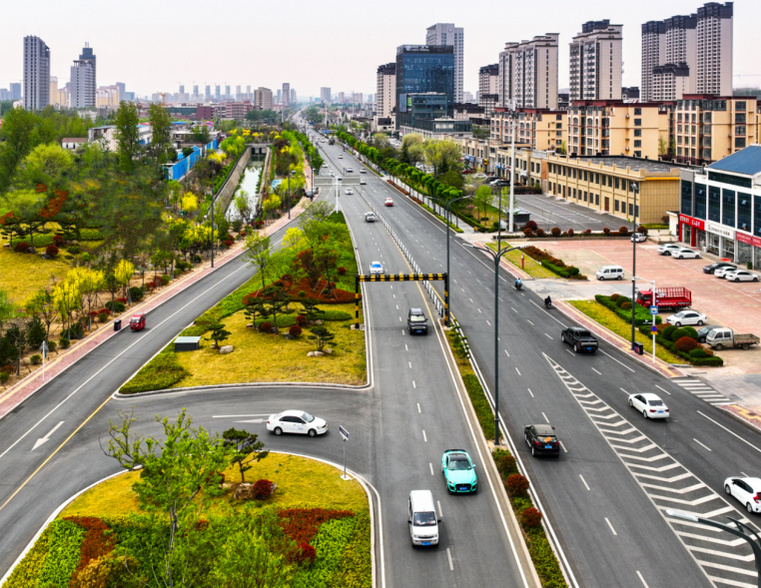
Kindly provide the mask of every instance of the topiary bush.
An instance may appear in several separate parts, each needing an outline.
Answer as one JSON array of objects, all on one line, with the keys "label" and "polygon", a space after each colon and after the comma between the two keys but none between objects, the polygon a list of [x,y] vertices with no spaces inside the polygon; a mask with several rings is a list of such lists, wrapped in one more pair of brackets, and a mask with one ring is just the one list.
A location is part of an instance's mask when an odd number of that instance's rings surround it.
[{"label": "topiary bush", "polygon": [[275,484],[268,480],[264,479],[260,479],[254,483],[253,488],[253,494],[255,499],[262,500],[268,499],[273,493],[275,488]]},{"label": "topiary bush", "polygon": [[68,349],[70,346],[70,341],[68,338],[62,337],[59,340],[59,344],[62,350],[63,349]]},{"label": "topiary bush", "polygon": [[495,451],[493,456],[495,461],[496,466],[502,478],[505,479],[510,475],[518,472],[516,458],[508,451],[499,449]]},{"label": "topiary bush", "polygon": [[676,341],[675,344],[676,349],[683,352],[690,352],[700,347],[700,344],[696,340],[692,338],[687,336],[683,336]]},{"label": "topiary bush", "polygon": [[671,340],[671,337],[673,333],[677,328],[673,325],[669,324],[666,325],[660,333],[665,339]]},{"label": "topiary bush", "polygon": [[532,229],[528,228],[523,229],[523,232],[526,237],[532,237],[534,233],[533,233]]},{"label": "topiary bush", "polygon": [[296,319],[296,325],[303,328],[307,325],[309,321],[305,315],[297,315],[295,321]]},{"label": "topiary bush", "polygon": [[678,340],[684,337],[689,337],[690,335],[686,327],[679,327],[674,330],[668,338],[674,343]]},{"label": "topiary bush", "polygon": [[521,522],[524,528],[535,528],[541,526],[542,514],[539,510],[532,506],[525,509],[521,512]]},{"label": "topiary bush", "polygon": [[632,307],[632,303],[631,302],[627,300],[620,305],[620,308],[623,310],[628,310],[630,311]]},{"label": "topiary bush", "polygon": [[621,295],[616,298],[615,303],[619,308],[622,308],[623,304],[627,303],[628,301],[631,305],[631,301],[628,297]]},{"label": "topiary bush", "polygon": [[541,238],[545,237],[546,234],[544,230],[540,228],[539,227],[536,231],[536,236]]},{"label": "topiary bush", "polygon": [[538,227],[537,223],[533,220],[529,220],[524,226],[523,228],[525,229],[527,228],[534,232],[537,231]]},{"label": "topiary bush", "polygon": [[510,475],[505,482],[505,486],[508,493],[511,497],[516,496],[527,496],[527,492],[530,484],[527,478],[520,474],[516,473]]},{"label": "topiary bush", "polygon": [[27,242],[23,241],[19,241],[14,248],[15,251],[21,253],[25,253],[29,252],[30,246]]},{"label": "topiary bush", "polygon": [[553,227],[550,232],[553,237],[559,237],[561,234],[561,229],[558,227]]},{"label": "topiary bush", "polygon": [[629,228],[625,226],[621,226],[618,231],[621,236],[627,236],[629,233]]},{"label": "topiary bush", "polygon": [[138,286],[133,286],[129,288],[130,297],[133,302],[138,302],[144,298],[144,292],[142,288]]},{"label": "topiary bush", "polygon": [[611,229],[606,227],[603,228],[603,233],[605,236],[609,236],[611,232]]},{"label": "topiary bush", "polygon": [[4,371],[0,371],[0,384],[5,384],[9,381],[11,374],[5,371]]},{"label": "topiary bush", "polygon": [[63,246],[65,242],[63,235],[58,234],[54,234],[52,238],[52,244],[59,248]]},{"label": "topiary bush", "polygon": [[299,337],[302,333],[302,328],[298,325],[292,325],[289,329],[289,334],[290,336],[295,338]]},{"label": "topiary bush", "polygon": [[574,234],[574,230],[571,228],[569,228],[566,233],[569,237],[572,237]]},{"label": "topiary bush", "polygon": [[37,366],[35,365],[40,365],[42,362],[42,356],[39,354],[35,354],[30,357],[30,361],[32,365]]},{"label": "topiary bush", "polygon": [[266,321],[262,323],[261,323],[259,327],[260,332],[265,333],[271,333],[273,326],[271,322],[267,321]]},{"label": "topiary bush", "polygon": [[695,359],[699,359],[708,357],[708,354],[705,349],[701,347],[697,347],[689,351],[689,354],[691,358]]},{"label": "topiary bush", "polygon": [[117,300],[113,301],[108,301],[104,304],[104,308],[114,313],[119,313],[124,312],[125,308],[125,304]]},{"label": "topiary bush", "polygon": [[52,244],[47,246],[46,250],[46,254],[48,257],[55,258],[59,253],[59,249],[56,245]]}]

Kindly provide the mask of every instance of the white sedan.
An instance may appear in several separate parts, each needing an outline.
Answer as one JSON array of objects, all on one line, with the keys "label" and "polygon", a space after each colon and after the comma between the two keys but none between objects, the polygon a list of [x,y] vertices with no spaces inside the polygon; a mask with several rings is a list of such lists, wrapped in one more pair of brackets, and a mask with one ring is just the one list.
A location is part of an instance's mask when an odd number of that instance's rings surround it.
[{"label": "white sedan", "polygon": [[659,396],[653,393],[638,393],[629,395],[628,404],[642,414],[644,418],[649,418],[653,419],[660,418],[669,418],[670,414],[668,408]]},{"label": "white sedan", "polygon": [[657,250],[660,255],[670,255],[672,251],[683,248],[683,245],[676,243],[669,243],[667,244],[658,245]]},{"label": "white sedan", "polygon": [[372,261],[370,265],[370,273],[371,275],[376,274],[383,274],[383,268],[382,264],[378,261]]},{"label": "white sedan", "polygon": [[725,480],[724,484],[725,492],[729,495],[734,497],[745,506],[748,512],[753,513],[757,513],[761,512],[761,478],[753,477],[730,477]]},{"label": "white sedan", "polygon": [[744,281],[759,282],[759,275],[744,269],[738,269],[731,271],[724,271],[724,278],[728,281],[732,281],[737,282]]},{"label": "white sedan", "polygon": [[280,413],[270,415],[267,421],[267,429],[276,435],[280,435],[284,433],[305,434],[312,437],[326,433],[328,429],[327,423],[323,418],[316,417],[305,411],[297,410],[287,410]]},{"label": "white sedan", "polygon": [[675,250],[672,250],[671,253],[672,258],[677,259],[699,259],[701,256],[699,252],[692,249],[683,247]]},{"label": "white sedan", "polygon": [[679,327],[687,325],[694,326],[702,326],[706,320],[706,315],[693,310],[684,310],[671,315],[666,320],[668,323]]},{"label": "white sedan", "polygon": [[714,276],[723,280],[726,276],[726,274],[736,271],[738,267],[731,265],[727,266],[721,267],[714,271]]}]

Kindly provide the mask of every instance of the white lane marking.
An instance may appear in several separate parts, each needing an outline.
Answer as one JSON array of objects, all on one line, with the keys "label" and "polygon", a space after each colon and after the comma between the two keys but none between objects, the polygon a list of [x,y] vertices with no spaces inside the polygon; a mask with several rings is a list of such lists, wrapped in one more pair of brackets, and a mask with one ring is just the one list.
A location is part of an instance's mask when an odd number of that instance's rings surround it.
[{"label": "white lane marking", "polygon": [[568,453],[568,451],[565,447],[564,442],[559,442],[559,444],[564,453]]},{"label": "white lane marking", "polygon": [[727,428],[705,414],[701,411],[697,411],[698,414],[702,416],[729,433],[755,450],[761,452],[761,448],[750,442],[745,439],[736,433]]},{"label": "white lane marking", "polygon": [[520,377],[522,375],[520,371],[516,365],[515,370]]},{"label": "white lane marking", "polygon": [[429,462],[429,464],[430,472],[432,476],[435,475],[434,472],[433,464]]},{"label": "white lane marking", "polygon": [[401,316],[399,318],[400,323],[401,321],[402,323],[402,319],[403,320]]},{"label": "white lane marking", "polygon": [[440,519],[441,518],[443,518],[443,513],[440,501],[438,499],[437,501],[437,505]]},{"label": "white lane marking", "polygon": [[35,443],[31,451],[33,451],[48,441],[55,432],[65,421],[60,421],[49,433],[43,437],[39,438]]},{"label": "white lane marking", "polygon": [[614,536],[617,536],[617,534],[614,528],[611,523],[607,517],[605,517],[605,520]]},{"label": "white lane marking", "polygon": [[648,584],[645,581],[641,573],[637,570],[636,573],[638,577],[642,583],[644,587],[645,588],[649,588]]},{"label": "white lane marking", "polygon": [[580,474],[579,473],[579,477],[587,490],[588,491],[592,491],[582,475]]},{"label": "white lane marking", "polygon": [[507,357],[511,357],[510,356],[509,352],[505,349],[504,351]]},{"label": "white lane marking", "polygon": [[629,395],[628,391],[621,387],[618,388],[628,396]]},{"label": "white lane marking", "polygon": [[474,303],[472,298],[469,298],[470,303],[472,304]]},{"label": "white lane marking", "polygon": [[422,412],[421,409],[420,403],[415,404],[417,405],[417,409],[419,414]]},{"label": "white lane marking", "polygon": [[549,420],[545,413],[543,412],[541,413],[543,417],[544,418],[546,423],[549,424]]},{"label": "white lane marking", "polygon": [[491,324],[489,320],[488,319],[486,320],[487,326],[491,326]]},{"label": "white lane marking", "polygon": [[409,351],[408,348],[407,344],[405,344],[405,351]]},{"label": "white lane marking", "polygon": [[453,571],[453,560],[451,554],[450,548],[447,548],[447,554],[449,566],[450,571]]},{"label": "white lane marking", "polygon": [[511,306],[511,310],[516,313],[518,313],[518,310],[516,308],[512,307]]},{"label": "white lane marking", "polygon": [[528,389],[527,389],[532,398],[536,398],[535,397],[533,393],[529,387]]},{"label": "white lane marking", "polygon": [[534,326],[534,324],[531,320],[527,319],[527,321],[530,325]]},{"label": "white lane marking", "polygon": [[426,442],[427,444],[427,436],[425,430],[422,430],[423,438],[425,443]]},{"label": "white lane marking", "polygon": [[546,337],[547,337],[551,340],[553,340],[553,337],[547,333],[544,333]]},{"label": "white lane marking", "polygon": [[635,373],[635,370],[626,365],[622,362],[603,350],[600,351],[605,355],[609,357],[618,363],[623,367],[629,370],[630,372]]},{"label": "white lane marking", "polygon": [[481,309],[479,308],[477,308],[478,312],[481,313],[482,313]]},{"label": "white lane marking", "polygon": [[402,333],[402,335],[405,335],[405,331],[403,328]]},{"label": "white lane marking", "polygon": [[668,395],[671,395],[671,393],[662,387],[656,384],[655,386]]},{"label": "white lane marking", "polygon": [[748,476],[749,478],[748,474],[742,471],[740,472],[742,476],[747,478]]},{"label": "white lane marking", "polygon": [[713,451],[710,448],[695,438],[693,438],[693,442],[694,441],[710,452],[711,451]]},{"label": "white lane marking", "polygon": [[570,354],[570,355],[574,356],[576,355],[575,352],[574,352],[570,349],[566,349],[564,350]]},{"label": "white lane marking", "polygon": [[411,369],[412,369],[411,363],[412,362],[408,361],[408,368]]},{"label": "white lane marking", "polygon": [[602,375],[600,371],[599,371],[593,367],[591,369],[599,375]]},{"label": "white lane marking", "polygon": [[414,379],[412,382],[413,389],[416,389],[416,382]]}]

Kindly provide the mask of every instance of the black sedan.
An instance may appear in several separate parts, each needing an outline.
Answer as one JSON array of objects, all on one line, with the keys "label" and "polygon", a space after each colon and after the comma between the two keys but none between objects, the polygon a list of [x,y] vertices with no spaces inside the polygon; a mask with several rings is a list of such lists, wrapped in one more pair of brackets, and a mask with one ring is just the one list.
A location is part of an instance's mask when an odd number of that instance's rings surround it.
[{"label": "black sedan", "polygon": [[530,449],[533,456],[544,455],[550,455],[555,457],[559,457],[560,451],[560,443],[555,433],[555,428],[548,424],[536,424],[532,425],[526,425],[524,429],[524,437],[526,442]]},{"label": "black sedan", "polygon": [[561,332],[561,339],[563,343],[567,343],[573,347],[575,353],[582,351],[593,353],[598,349],[598,341],[589,330],[582,327],[573,326],[565,329]]},{"label": "black sedan", "polygon": [[706,325],[697,330],[697,341],[700,343],[705,343],[708,335],[714,330],[721,328],[723,328],[717,325]]},{"label": "black sedan", "polygon": [[703,267],[703,272],[707,274],[714,274],[717,269],[724,268],[736,268],[736,265],[725,261],[720,261],[722,262],[717,262],[707,265]]}]

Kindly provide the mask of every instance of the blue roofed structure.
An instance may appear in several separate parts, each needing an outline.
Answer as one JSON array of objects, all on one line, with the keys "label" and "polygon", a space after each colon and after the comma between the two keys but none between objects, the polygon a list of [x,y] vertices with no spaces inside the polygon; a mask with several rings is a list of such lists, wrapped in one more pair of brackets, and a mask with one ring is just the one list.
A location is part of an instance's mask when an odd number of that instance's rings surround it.
[{"label": "blue roofed structure", "polygon": [[706,170],[718,172],[724,172],[749,176],[755,176],[761,173],[761,145],[751,145],[708,166]]}]

